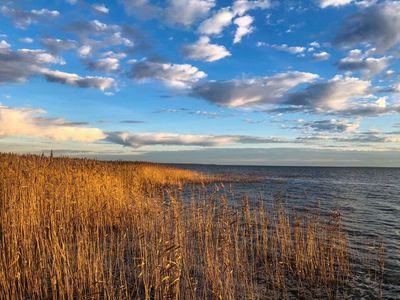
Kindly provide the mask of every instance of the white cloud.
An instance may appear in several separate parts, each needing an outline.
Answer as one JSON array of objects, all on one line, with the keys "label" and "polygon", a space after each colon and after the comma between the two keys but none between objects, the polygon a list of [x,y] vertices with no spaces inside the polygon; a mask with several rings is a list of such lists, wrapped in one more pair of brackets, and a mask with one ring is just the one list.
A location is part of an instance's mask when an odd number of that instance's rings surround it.
[{"label": "white cloud", "polygon": [[23,43],[29,43],[27,44],[33,43],[34,40],[33,39],[29,37],[24,37],[26,38],[20,38],[19,41]]},{"label": "white cloud", "polygon": [[359,7],[364,8],[377,4],[377,0],[317,0],[319,5],[321,8],[334,7],[339,7],[351,4],[354,4]]},{"label": "white cloud", "polygon": [[341,70],[352,71],[357,71],[361,72],[364,76],[369,77],[376,75],[380,73],[386,69],[390,63],[391,57],[384,56],[379,58],[367,57],[368,53],[362,53],[362,51],[358,49],[355,49],[350,51],[347,57],[343,58],[339,61],[338,65]]},{"label": "white cloud", "polygon": [[92,51],[92,47],[89,45],[85,45],[81,46],[78,50],[78,52],[79,56],[84,57],[86,57],[90,55]]},{"label": "white cloud", "polygon": [[72,126],[67,122],[62,119],[43,118],[42,116],[46,114],[45,110],[28,108],[12,108],[4,106],[0,106],[0,137],[15,136],[22,136],[51,139],[58,141],[69,141],[92,142],[106,138],[106,136],[100,129]]},{"label": "white cloud", "polygon": [[46,69],[48,64],[64,64],[63,59],[59,57],[39,49],[21,49],[14,51],[8,46],[2,43],[0,47],[0,83],[24,82],[28,78],[37,75],[41,75],[42,70]]},{"label": "white cloud", "polygon": [[346,110],[351,104],[352,100],[358,100],[367,98],[371,96],[370,92],[371,82],[352,77],[344,77],[338,75],[327,81],[315,83],[316,84],[311,85],[302,91],[293,93],[288,97],[287,103],[291,105],[307,107],[324,112],[332,110],[333,111]]},{"label": "white cloud", "polygon": [[319,61],[324,61],[329,59],[330,58],[330,54],[324,51],[316,53],[313,54],[313,59]]},{"label": "white cloud", "polygon": [[355,4],[359,7],[364,8],[374,5],[379,1],[377,0],[358,0]]},{"label": "white cloud", "polygon": [[85,88],[91,87],[92,88],[96,88],[102,91],[112,88],[116,86],[115,80],[113,78],[107,77],[90,76],[82,77],[77,74],[64,72],[56,70],[42,69],[40,73],[45,77],[47,81],[59,83],[68,85],[73,86]]},{"label": "white cloud", "polygon": [[108,25],[97,20],[94,20],[89,23],[92,25],[93,30],[99,32],[103,32],[109,29],[109,26]]},{"label": "white cloud", "polygon": [[316,48],[320,48],[320,43],[316,41],[312,41],[314,42],[309,43],[310,46]]},{"label": "white cloud", "polygon": [[244,36],[249,34],[253,32],[254,31],[254,27],[252,27],[252,24],[254,20],[252,16],[244,15],[246,16],[236,18],[233,23],[237,25],[237,29],[235,34],[233,43],[239,43],[243,37]]},{"label": "white cloud", "polygon": [[273,76],[256,78],[243,80],[211,81],[198,84],[193,87],[190,95],[194,97],[202,98],[216,105],[232,107],[262,107],[281,102],[287,93],[293,88],[305,83],[309,83],[315,81],[318,77],[318,75],[310,73],[291,71],[293,72],[280,73]]},{"label": "white cloud", "polygon": [[15,24],[19,28],[24,29],[32,24],[36,23],[40,20],[48,20],[59,16],[61,14],[56,10],[51,10],[45,9],[26,11],[15,8],[10,8],[6,6],[2,6],[0,10],[2,14],[10,18],[12,18]]},{"label": "white cloud", "polygon": [[257,41],[256,43],[256,47],[263,47],[269,45],[266,43],[261,41]]},{"label": "white cloud", "polygon": [[158,1],[158,5],[152,4],[151,1],[145,0],[122,0],[128,14],[131,14],[143,19],[152,19],[156,18],[168,24],[177,25],[189,26],[206,17],[211,9],[215,6],[216,2],[215,0],[174,0]]},{"label": "white cloud", "polygon": [[113,57],[106,57],[96,61],[92,61],[88,62],[88,65],[89,69],[94,70],[101,71],[109,73],[118,70],[120,66],[119,61],[117,58]]},{"label": "white cloud", "polygon": [[386,108],[387,104],[387,96],[383,96],[385,97],[381,97],[376,100],[376,103],[378,107],[382,108]]},{"label": "white cloud", "polygon": [[58,64],[61,65],[65,64],[63,59],[55,55],[39,49],[18,49],[17,51],[13,51],[4,43],[0,43],[0,83],[23,82],[29,78],[35,76],[39,76],[43,77],[50,82],[55,82],[68,85],[80,87],[88,87],[100,89],[102,91],[112,88],[116,86],[115,79],[108,77],[89,76],[83,77],[76,74],[49,69],[48,65]]},{"label": "white cloud", "polygon": [[319,6],[322,8],[326,8],[331,6],[335,7],[339,7],[342,6],[347,5],[353,2],[353,0],[319,0]]},{"label": "white cloud", "polygon": [[[78,55],[82,57],[86,57],[94,55],[103,49],[106,49],[116,51],[132,51],[140,48],[141,47],[146,47],[144,39],[138,31],[127,25],[121,26],[114,24],[109,24],[103,23],[97,20],[85,21],[73,22],[66,27],[67,30],[77,35],[83,44],[78,49]],[[116,49],[115,46],[118,46],[124,49]]]},{"label": "white cloud", "polygon": [[84,39],[86,39],[90,36],[99,36],[106,35],[121,34],[121,28],[119,25],[111,24],[107,24],[95,19],[90,21],[77,21],[70,24],[66,27],[68,31],[72,32]]},{"label": "white cloud", "polygon": [[124,6],[127,13],[138,17],[144,19],[150,19],[158,17],[162,15],[162,9],[159,7],[150,3],[150,1],[146,0],[122,0]]},{"label": "white cloud", "polygon": [[208,35],[220,35],[224,29],[232,24],[232,21],[235,17],[235,24],[239,27],[236,31],[235,38],[235,43],[239,42],[244,35],[251,33],[254,29],[251,25],[253,21],[253,18],[249,16],[245,16],[241,18],[244,15],[250,10],[257,9],[266,9],[271,6],[271,2],[268,0],[256,0],[252,1],[244,0],[237,0],[232,4],[234,5],[222,8],[200,24],[198,30],[201,34]]},{"label": "white cloud", "polygon": [[65,64],[65,61],[60,57],[46,52],[46,51],[39,49],[18,49],[17,52],[21,55],[27,57],[29,57],[37,63],[40,64],[61,64],[61,65]]},{"label": "white cloud", "polygon": [[167,20],[174,24],[181,24],[185,26],[189,26],[200,19],[206,17],[211,9],[215,6],[215,0],[169,0],[168,5],[165,11]]},{"label": "white cloud", "polygon": [[98,13],[104,14],[108,14],[109,13],[109,9],[103,4],[92,4],[91,6],[94,11]]},{"label": "white cloud", "polygon": [[184,88],[190,87],[192,85],[207,76],[207,74],[199,70],[195,67],[191,65],[187,64],[176,64],[164,63],[144,60],[133,64],[130,76],[134,79],[139,81],[152,80],[157,80],[163,82],[171,87]]},{"label": "white cloud", "polygon": [[273,44],[274,45],[270,45],[270,47],[276,50],[286,52],[292,54],[300,54],[304,53],[307,49],[305,47],[297,46],[289,46],[286,44],[279,45]]},{"label": "white cloud", "polygon": [[210,62],[216,61],[231,55],[229,51],[223,46],[214,44],[210,44],[210,39],[205,36],[201,36],[197,42],[183,46],[182,50],[184,55],[188,58],[195,60],[200,60]]},{"label": "white cloud", "polygon": [[7,42],[5,40],[1,40],[0,43],[0,49],[9,49],[11,45]]},{"label": "white cloud", "polygon": [[76,41],[72,40],[66,40],[51,38],[42,38],[40,41],[43,46],[44,46],[52,52],[55,53],[71,50],[76,48]]},{"label": "white cloud", "polygon": [[391,77],[395,75],[396,72],[395,71],[390,69],[391,70],[387,70],[385,73],[385,74],[387,77]]},{"label": "white cloud", "polygon": [[234,16],[234,13],[229,9],[222,9],[216,13],[208,19],[201,23],[198,30],[201,34],[213,35],[217,35],[221,34],[225,27],[226,27],[230,25]]},{"label": "white cloud", "polygon": [[271,7],[271,1],[269,0],[255,0],[251,1],[247,0],[237,0],[233,3],[233,7],[232,9],[236,16],[237,15],[242,16],[248,12],[249,10],[260,9],[266,9]]},{"label": "white cloud", "polygon": [[91,76],[83,77],[76,74],[50,70],[46,65],[53,64],[63,64],[64,62],[61,58],[48,53],[43,50],[21,49],[13,51],[8,48],[0,49],[0,83],[13,82],[23,82],[28,78],[34,76],[42,76],[48,81],[80,87],[90,87],[99,89],[103,91],[116,86],[114,78],[104,77],[99,77]]},{"label": "white cloud", "polygon": [[356,132],[360,126],[360,119],[355,122],[350,121],[346,120],[331,119],[329,120],[324,120],[309,122],[305,122],[302,126],[307,127],[314,131],[321,132],[336,132],[343,133]]}]

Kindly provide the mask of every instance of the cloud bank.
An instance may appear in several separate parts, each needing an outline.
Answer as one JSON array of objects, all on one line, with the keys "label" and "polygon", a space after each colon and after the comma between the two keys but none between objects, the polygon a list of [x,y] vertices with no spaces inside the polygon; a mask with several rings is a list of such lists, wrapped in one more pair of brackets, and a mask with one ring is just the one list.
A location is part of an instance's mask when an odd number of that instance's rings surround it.
[{"label": "cloud bank", "polygon": [[94,142],[105,138],[106,136],[101,130],[96,128],[72,126],[71,124],[61,119],[54,119],[41,117],[46,114],[46,111],[40,109],[24,108],[12,108],[4,106],[0,106],[0,137],[15,136],[19,136],[43,138],[59,141]]}]

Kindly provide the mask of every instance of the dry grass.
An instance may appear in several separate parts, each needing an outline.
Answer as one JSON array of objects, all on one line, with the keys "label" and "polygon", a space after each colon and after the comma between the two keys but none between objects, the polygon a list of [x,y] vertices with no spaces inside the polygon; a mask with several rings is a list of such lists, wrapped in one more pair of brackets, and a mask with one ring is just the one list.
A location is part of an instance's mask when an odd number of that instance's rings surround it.
[{"label": "dry grass", "polygon": [[216,193],[196,192],[186,201],[180,188],[184,183],[209,183],[215,179],[197,173],[155,165],[118,162],[108,162],[0,154],[0,299],[189,299],[254,299],[300,297],[307,298],[314,297],[343,298],[346,288],[345,282],[350,275],[348,243],[337,216],[333,215],[326,221],[313,214],[299,215],[288,214],[279,204],[267,212],[263,201],[251,208],[248,198],[244,197],[240,208],[232,206],[226,197],[217,197]]}]

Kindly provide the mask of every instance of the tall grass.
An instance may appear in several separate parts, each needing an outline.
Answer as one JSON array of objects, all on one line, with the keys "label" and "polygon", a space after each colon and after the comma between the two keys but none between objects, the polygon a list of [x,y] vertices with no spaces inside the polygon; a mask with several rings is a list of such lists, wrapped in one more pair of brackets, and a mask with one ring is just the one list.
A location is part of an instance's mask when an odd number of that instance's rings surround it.
[{"label": "tall grass", "polygon": [[252,206],[245,195],[239,208],[232,205],[227,197],[210,192],[193,192],[188,200],[181,188],[184,184],[205,184],[217,179],[193,172],[158,165],[117,162],[102,162],[91,160],[0,154],[0,299],[254,299],[299,297],[304,298],[316,297],[339,298],[346,294],[346,281],[350,276],[348,241],[336,214],[325,220],[314,214],[291,214],[278,204],[267,210],[262,200]]}]

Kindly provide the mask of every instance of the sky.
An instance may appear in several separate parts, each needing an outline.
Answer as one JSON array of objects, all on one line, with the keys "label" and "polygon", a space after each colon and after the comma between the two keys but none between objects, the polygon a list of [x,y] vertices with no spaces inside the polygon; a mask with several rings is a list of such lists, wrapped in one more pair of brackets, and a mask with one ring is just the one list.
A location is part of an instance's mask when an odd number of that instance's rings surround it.
[{"label": "sky", "polygon": [[52,150],[55,155],[164,162],[263,165],[379,166],[400,167],[400,106],[399,93],[400,1],[346,0],[277,1],[271,0],[117,0],[113,1],[63,0],[8,1],[0,0],[0,152],[47,153]]}]

